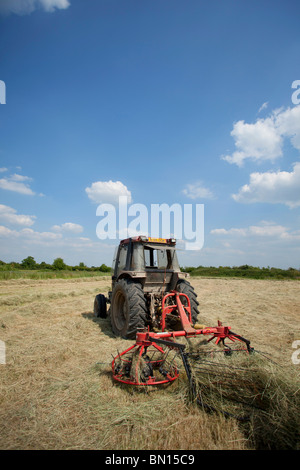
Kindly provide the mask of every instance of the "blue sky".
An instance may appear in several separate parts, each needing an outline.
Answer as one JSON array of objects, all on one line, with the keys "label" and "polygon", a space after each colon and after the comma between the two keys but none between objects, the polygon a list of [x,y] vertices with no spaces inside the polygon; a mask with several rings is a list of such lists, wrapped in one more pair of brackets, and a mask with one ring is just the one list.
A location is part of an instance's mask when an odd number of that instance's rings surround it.
[{"label": "blue sky", "polygon": [[300,267],[300,92],[299,58],[300,54],[299,1],[256,1],[144,0],[1,0],[0,5],[0,79],[6,86],[6,103],[0,105],[0,260],[19,261],[31,254],[38,261],[52,262],[59,255],[69,264],[84,262],[88,265],[110,264],[116,241],[98,239],[96,233],[98,203],[112,202],[119,194],[128,194],[132,203],[151,204],[205,204],[204,245],[200,251],[180,251],[181,265],[236,265],[249,264],[257,266]]}]

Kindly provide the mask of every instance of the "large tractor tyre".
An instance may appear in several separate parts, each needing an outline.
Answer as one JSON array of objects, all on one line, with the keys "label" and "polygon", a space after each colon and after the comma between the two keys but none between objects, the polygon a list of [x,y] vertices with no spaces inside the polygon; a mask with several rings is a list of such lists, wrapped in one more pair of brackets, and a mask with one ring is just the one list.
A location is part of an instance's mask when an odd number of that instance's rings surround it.
[{"label": "large tractor tyre", "polygon": [[138,328],[144,328],[146,323],[147,313],[146,299],[145,299],[141,284],[133,282],[132,280],[124,279],[120,279],[115,285],[112,292],[111,308],[111,312],[110,316],[113,333],[117,336],[120,336],[126,339],[135,339]]},{"label": "large tractor tyre", "polygon": [[[192,324],[194,324],[197,322],[197,318],[199,313],[198,307],[199,303],[197,300],[197,295],[194,290],[194,289],[191,284],[187,281],[183,279],[180,279],[177,284],[176,289],[178,292],[183,293],[187,295],[190,301],[191,310]],[[182,301],[185,306],[187,304],[187,300],[181,298]]]},{"label": "large tractor tyre", "polygon": [[102,294],[97,294],[94,301],[94,314],[96,317],[105,318],[107,317],[107,306],[106,297]]}]

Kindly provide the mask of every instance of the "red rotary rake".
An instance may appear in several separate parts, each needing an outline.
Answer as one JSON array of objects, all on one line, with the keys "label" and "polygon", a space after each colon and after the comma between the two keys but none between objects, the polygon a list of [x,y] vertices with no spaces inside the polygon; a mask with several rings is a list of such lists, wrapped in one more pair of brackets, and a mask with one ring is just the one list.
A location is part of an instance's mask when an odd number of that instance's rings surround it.
[{"label": "red rotary rake", "polygon": [[[189,356],[185,351],[185,345],[174,340],[182,338],[190,339],[201,335],[206,337],[208,343],[214,340],[215,344],[221,346],[225,355],[231,355],[235,350],[224,341],[239,342],[241,347],[237,349],[249,354],[254,351],[250,346],[250,341],[233,332],[229,326],[223,326],[220,321],[216,327],[206,327],[198,328],[197,325],[191,326],[191,307],[189,298],[186,294],[176,291],[172,291],[164,296],[162,301],[161,326],[161,332],[143,331],[136,333],[136,343],[115,357],[112,363],[113,377],[116,381],[127,384],[139,386],[159,385],[172,382],[178,378],[180,369],[175,357],[180,357],[188,378],[192,392],[196,395],[195,386],[188,358]],[[180,320],[182,329],[178,331],[165,331],[168,317],[174,317],[175,313]]]}]

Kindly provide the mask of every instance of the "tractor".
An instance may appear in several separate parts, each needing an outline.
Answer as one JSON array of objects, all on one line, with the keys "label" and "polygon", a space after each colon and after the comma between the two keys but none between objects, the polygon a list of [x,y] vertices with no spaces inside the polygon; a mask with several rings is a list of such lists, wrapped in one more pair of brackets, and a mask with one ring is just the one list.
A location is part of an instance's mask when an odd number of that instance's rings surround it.
[{"label": "tractor", "polygon": [[[191,324],[195,324],[199,313],[197,296],[192,286],[187,279],[188,273],[181,272],[176,253],[176,239],[167,239],[138,236],[122,240],[116,250],[112,270],[112,289],[108,294],[108,298],[101,294],[96,295],[94,302],[94,316],[102,318],[110,317],[113,333],[117,336],[127,339],[135,339],[137,332],[147,329],[153,331],[161,330],[162,316],[162,301],[167,294],[175,291],[183,294],[182,301],[184,305],[190,304],[190,316]],[[174,329],[180,322],[179,314],[169,314],[167,318],[167,327]],[[111,304],[108,310],[106,304]]]}]

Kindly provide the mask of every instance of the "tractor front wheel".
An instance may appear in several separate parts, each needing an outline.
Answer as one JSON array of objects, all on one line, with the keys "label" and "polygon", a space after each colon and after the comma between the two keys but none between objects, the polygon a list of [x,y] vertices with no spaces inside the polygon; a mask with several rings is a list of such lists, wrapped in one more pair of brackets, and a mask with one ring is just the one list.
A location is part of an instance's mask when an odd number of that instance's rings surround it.
[{"label": "tractor front wheel", "polygon": [[105,318],[107,317],[107,306],[106,297],[102,294],[97,294],[94,300],[94,314],[96,317]]}]

